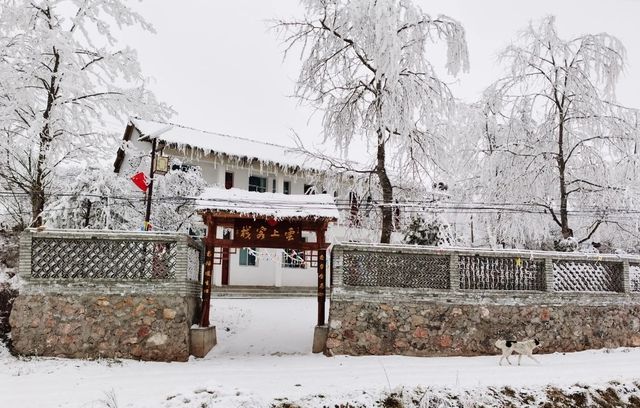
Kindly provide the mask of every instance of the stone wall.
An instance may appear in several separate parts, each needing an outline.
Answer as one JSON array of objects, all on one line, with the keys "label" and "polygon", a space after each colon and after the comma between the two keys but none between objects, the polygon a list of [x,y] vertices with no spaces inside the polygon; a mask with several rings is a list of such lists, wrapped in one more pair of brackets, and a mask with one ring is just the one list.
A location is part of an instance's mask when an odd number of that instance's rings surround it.
[{"label": "stone wall", "polygon": [[567,352],[606,347],[640,346],[640,305],[621,303],[615,306],[569,304],[552,306],[538,305],[445,304],[427,300],[395,301],[333,300],[331,303],[327,352],[331,354],[366,355],[394,354],[416,356],[466,356],[498,353],[493,343],[498,339],[520,339],[537,337],[542,343],[540,353]]},{"label": "stone wall", "polygon": [[20,354],[83,358],[129,358],[159,361],[186,361],[189,356],[189,331],[197,312],[197,299],[193,297],[184,297],[173,295],[138,295],[54,294],[50,293],[40,294],[31,293],[17,297],[10,319],[14,352]]}]

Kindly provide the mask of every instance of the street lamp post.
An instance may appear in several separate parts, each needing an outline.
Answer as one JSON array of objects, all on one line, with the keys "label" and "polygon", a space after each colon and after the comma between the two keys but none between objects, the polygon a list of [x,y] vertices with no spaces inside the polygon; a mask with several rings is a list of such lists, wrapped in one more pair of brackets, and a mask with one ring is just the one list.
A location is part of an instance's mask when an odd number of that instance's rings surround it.
[{"label": "street lamp post", "polygon": [[146,204],[146,210],[144,224],[144,230],[147,231],[151,230],[150,218],[151,212],[152,198],[154,178],[155,168],[156,154],[157,142],[157,138],[153,138],[152,142],[151,157],[151,162],[149,174],[150,174],[150,180],[147,191]]}]

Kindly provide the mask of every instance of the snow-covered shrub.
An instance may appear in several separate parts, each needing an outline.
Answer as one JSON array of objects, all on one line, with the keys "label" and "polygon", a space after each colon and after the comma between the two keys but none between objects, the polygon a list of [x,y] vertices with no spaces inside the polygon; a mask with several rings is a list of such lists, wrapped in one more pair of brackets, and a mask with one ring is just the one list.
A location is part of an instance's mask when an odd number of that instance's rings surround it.
[{"label": "snow-covered shrub", "polygon": [[564,238],[554,242],[554,246],[556,251],[565,252],[573,252],[578,250],[579,245],[577,240],[573,237],[567,237],[569,238]]},{"label": "snow-covered shrub", "polygon": [[430,221],[427,221],[422,217],[418,215],[412,217],[412,219],[404,234],[403,242],[407,244],[418,245],[429,245],[433,246],[448,245],[452,244],[454,238],[451,233],[450,226],[438,218],[434,218]]}]

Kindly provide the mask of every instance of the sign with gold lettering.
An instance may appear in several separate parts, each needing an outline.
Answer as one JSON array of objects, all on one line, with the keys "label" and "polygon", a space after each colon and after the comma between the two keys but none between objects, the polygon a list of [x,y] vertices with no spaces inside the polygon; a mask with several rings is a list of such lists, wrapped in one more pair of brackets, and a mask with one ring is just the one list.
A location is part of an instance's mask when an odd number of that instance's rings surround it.
[{"label": "sign with gold lettering", "polygon": [[234,226],[234,242],[249,247],[284,248],[295,248],[300,244],[304,242],[302,238],[300,227],[287,221],[278,222],[263,220],[258,220],[248,219],[246,220],[236,220]]}]

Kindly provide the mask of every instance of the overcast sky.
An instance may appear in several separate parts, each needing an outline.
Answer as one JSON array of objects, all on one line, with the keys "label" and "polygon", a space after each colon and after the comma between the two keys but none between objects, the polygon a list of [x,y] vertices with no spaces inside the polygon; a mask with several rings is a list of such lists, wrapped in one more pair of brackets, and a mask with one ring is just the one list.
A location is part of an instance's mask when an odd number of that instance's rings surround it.
[{"label": "overcast sky", "polygon": [[[137,49],[145,75],[154,78],[151,87],[159,98],[172,106],[178,113],[171,121],[201,129],[285,144],[291,141],[292,128],[307,141],[319,141],[321,112],[314,113],[307,107],[302,107],[291,97],[299,63],[295,58],[282,61],[283,47],[274,32],[269,30],[269,20],[303,15],[297,0],[238,0],[230,1],[192,0],[177,2],[173,0],[147,0],[135,6],[156,28],[157,34],[129,30],[123,34],[123,41]],[[455,96],[466,101],[476,100],[485,87],[501,75],[503,68],[496,65],[496,56],[529,22],[550,14],[556,15],[559,34],[566,39],[586,33],[607,32],[618,37],[627,48],[627,66],[618,88],[618,99],[624,105],[640,108],[640,0],[546,0],[526,1],[500,0],[422,0],[416,1],[428,15],[445,14],[460,21],[465,28],[469,47],[471,67],[470,73],[461,75],[452,86]],[[442,56],[434,55],[435,60],[442,60]]]}]

